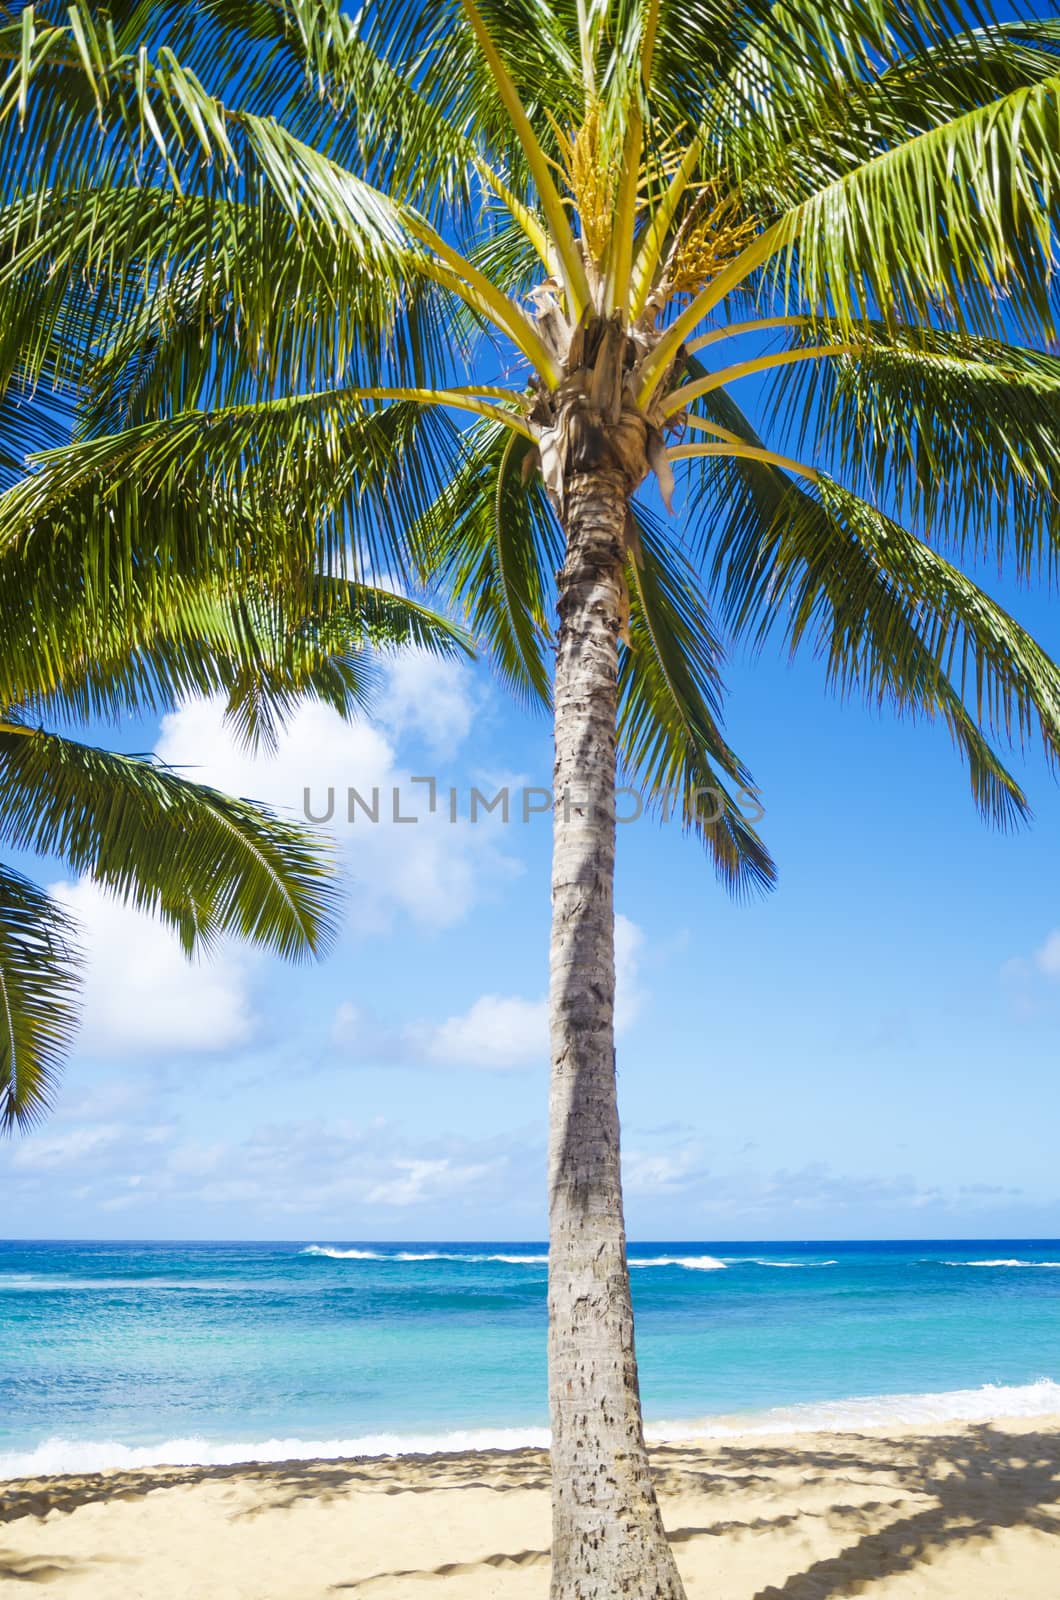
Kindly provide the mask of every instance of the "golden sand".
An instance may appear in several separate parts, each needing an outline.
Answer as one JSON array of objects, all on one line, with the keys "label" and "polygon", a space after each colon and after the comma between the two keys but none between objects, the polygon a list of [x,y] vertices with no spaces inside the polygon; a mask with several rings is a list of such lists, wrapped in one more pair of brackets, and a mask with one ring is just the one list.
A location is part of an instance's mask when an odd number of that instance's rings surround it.
[{"label": "golden sand", "polygon": [[[548,1462],[539,1451],[197,1468],[157,1468],[26,1480],[0,1485],[0,1597],[23,1600],[36,1584],[62,1600],[305,1600],[359,1596],[395,1600],[547,1600],[549,1573]],[[884,1600],[1060,1600],[1060,1418],[1006,1423],[738,1439],[704,1446],[662,1446],[653,1451],[665,1519],[692,1600],[823,1600],[862,1594]]]}]

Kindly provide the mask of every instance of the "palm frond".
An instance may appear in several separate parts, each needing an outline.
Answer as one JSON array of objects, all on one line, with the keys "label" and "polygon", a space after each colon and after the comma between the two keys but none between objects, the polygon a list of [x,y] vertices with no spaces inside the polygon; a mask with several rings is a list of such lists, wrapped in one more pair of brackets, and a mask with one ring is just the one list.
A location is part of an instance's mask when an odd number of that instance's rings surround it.
[{"label": "palm frond", "polygon": [[372,408],[339,392],[280,399],[214,413],[190,412],[100,438],[82,440],[40,457],[38,467],[0,497],[0,562],[10,550],[22,577],[17,590],[0,593],[0,615],[6,610],[13,626],[29,609],[39,634],[62,650],[64,604],[76,592],[109,623],[116,617],[156,619],[164,629],[171,584],[257,581],[286,592],[291,604],[311,605],[318,572],[386,573],[400,580],[410,571],[406,532],[435,500],[459,445],[444,414],[407,402]]},{"label": "palm frond", "polygon": [[1056,70],[1051,23],[1028,17],[1002,25],[987,4],[943,8],[917,1],[902,8],[833,0],[814,9],[791,0],[786,5],[753,7],[747,39],[738,43],[720,93],[707,103],[708,127],[744,180],[755,183],[755,168],[770,182],[798,182],[820,162],[834,162],[833,175],[856,162],[977,103]]},{"label": "palm frond", "polygon": [[52,1107],[62,1066],[75,1034],[79,1016],[78,947],[75,926],[59,905],[35,885],[9,867],[0,865],[0,1134],[30,1130]]},{"label": "palm frond", "polygon": [[636,540],[626,565],[630,605],[628,646],[623,650],[619,671],[618,747],[623,765],[652,798],[667,820],[679,808],[683,824],[698,834],[724,883],[738,892],[769,887],[775,879],[775,865],[744,812],[754,807],[751,777],[728,745],[719,727],[723,689],[720,674],[722,650],[705,605],[698,575],[670,545],[663,531],[644,507],[635,508]]},{"label": "palm frond", "polygon": [[1003,827],[1029,815],[1025,795],[989,742],[984,729],[1022,747],[1036,731],[1051,759],[1060,750],[1060,670],[1031,636],[971,580],[899,524],[824,475],[809,491],[773,472],[777,490],[772,517],[755,528],[751,517],[714,540],[711,563],[733,633],[760,646],[774,631],[782,634],[792,652],[807,647],[824,662],[828,683],[841,693],[860,692],[871,705],[944,721],[968,765],[974,800],[985,818]]},{"label": "palm frond", "polygon": [[[932,538],[976,557],[989,554],[999,562],[1011,559],[1020,576],[1054,568],[1060,548],[1060,358],[1040,350],[930,328],[890,330],[880,323],[860,329],[850,354],[777,372],[770,421],[777,431],[794,427],[801,455],[809,444],[851,487],[881,503],[893,503],[899,520],[912,520]],[[797,342],[817,343],[821,330],[810,327],[800,330]]]},{"label": "palm frond", "polygon": [[248,801],[232,798],[148,760],[115,754],[9,721],[0,725],[0,840],[14,848],[55,856],[135,908],[158,916],[177,931],[186,951],[233,933],[296,960],[321,951],[332,934],[337,900],[333,867],[317,835]]},{"label": "palm frond", "polygon": [[1005,338],[1006,324],[1035,334],[1053,323],[1048,287],[1060,194],[1060,72],[975,106],[864,161],[796,206],[776,225],[780,252],[774,271],[777,292],[846,327],[876,318],[931,325],[941,307],[959,328]]},{"label": "palm frond", "polygon": [[539,478],[525,473],[533,466],[530,443],[487,421],[468,432],[462,461],[415,533],[426,569],[436,573],[466,617],[474,636],[482,641],[505,681],[525,701],[545,706],[551,703],[550,673],[547,659],[550,637],[548,575],[560,564],[561,536]]},{"label": "palm frond", "polygon": [[245,633],[233,659],[227,690],[227,719],[242,741],[251,747],[275,747],[280,729],[301,703],[316,698],[348,718],[357,707],[370,712],[381,657],[408,647],[447,659],[472,654],[470,639],[457,624],[418,601],[374,586],[321,577],[316,584],[317,606],[294,624],[279,616],[273,603],[242,609],[254,646],[251,650]]}]

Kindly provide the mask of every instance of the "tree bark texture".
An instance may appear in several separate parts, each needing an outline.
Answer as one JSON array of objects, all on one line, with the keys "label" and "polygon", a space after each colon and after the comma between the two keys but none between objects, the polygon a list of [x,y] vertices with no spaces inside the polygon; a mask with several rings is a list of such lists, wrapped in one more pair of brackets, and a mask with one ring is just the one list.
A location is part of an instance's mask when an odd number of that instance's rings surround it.
[{"label": "tree bark texture", "polygon": [[566,558],[559,580],[559,631],[555,686],[554,840],[550,969],[551,1086],[549,1170],[550,1195],[549,1372],[553,1474],[552,1600],[685,1600],[683,1589],[662,1524],[644,1445],[622,1203],[614,1043],[614,903],[616,732],[618,643],[626,599],[623,548],[629,481],[617,463],[570,476],[565,487]]}]

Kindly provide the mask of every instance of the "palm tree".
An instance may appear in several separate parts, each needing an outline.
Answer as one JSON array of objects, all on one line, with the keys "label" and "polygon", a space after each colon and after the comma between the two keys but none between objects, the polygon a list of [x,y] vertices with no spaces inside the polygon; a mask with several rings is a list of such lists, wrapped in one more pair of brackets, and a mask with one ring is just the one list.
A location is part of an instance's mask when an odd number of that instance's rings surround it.
[{"label": "palm tree", "polygon": [[[150,528],[165,562],[207,560],[218,580],[238,574],[247,524],[266,526],[269,579],[300,595],[306,571],[429,576],[459,598],[504,675],[526,698],[552,704],[555,725],[549,1311],[554,1525],[552,1590],[557,1600],[681,1595],[651,1483],[641,1423],[621,1198],[614,1062],[613,872],[616,764],[696,832],[732,889],[768,886],[775,869],[740,804],[749,777],[720,731],[720,644],[709,601],[735,637],[815,650],[835,686],[947,724],[983,815],[1004,825],[1028,809],[991,738],[1039,732],[1051,754],[1060,741],[1060,673],[1042,650],[957,564],[999,550],[1025,575],[1052,570],[1060,521],[1060,363],[1053,355],[1053,230],[1060,186],[1060,22],[948,16],[923,0],[737,0],[370,0],[351,18],[335,0],[83,0],[16,10],[0,46],[12,65],[0,97],[4,243],[44,326],[66,285],[107,283],[128,307],[116,333],[88,332],[96,405],[86,434],[36,466],[31,506],[3,509],[13,535],[49,517],[77,525],[81,561],[119,568],[131,524]],[[743,382],[765,420],[756,427],[732,392]]]}]

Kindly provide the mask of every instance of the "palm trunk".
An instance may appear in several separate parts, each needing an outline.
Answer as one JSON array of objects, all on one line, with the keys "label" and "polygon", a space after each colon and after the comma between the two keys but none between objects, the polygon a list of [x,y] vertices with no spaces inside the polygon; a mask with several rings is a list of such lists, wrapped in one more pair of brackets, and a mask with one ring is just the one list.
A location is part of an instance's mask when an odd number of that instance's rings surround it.
[{"label": "palm trunk", "polygon": [[560,577],[558,654],[555,681],[555,788],[550,1017],[552,1065],[550,1144],[549,1372],[553,1479],[552,1600],[683,1600],[684,1593],[662,1525],[643,1439],[622,1203],[614,1046],[614,966],[615,742],[618,638],[624,594],[622,545],[628,487],[621,471],[607,468],[575,476],[566,484],[567,555]]}]

